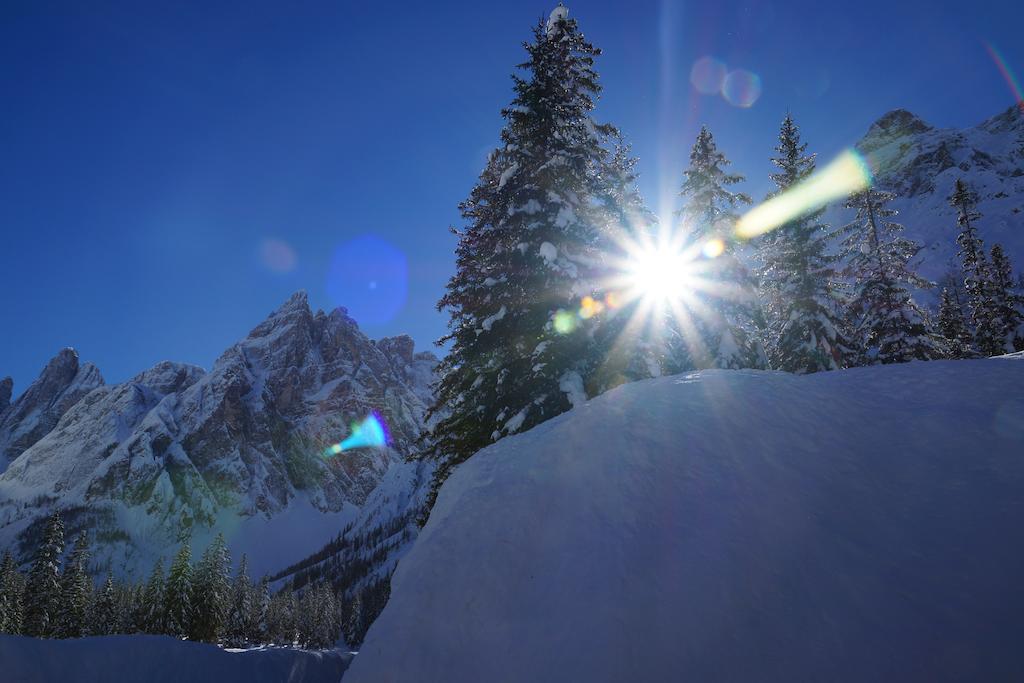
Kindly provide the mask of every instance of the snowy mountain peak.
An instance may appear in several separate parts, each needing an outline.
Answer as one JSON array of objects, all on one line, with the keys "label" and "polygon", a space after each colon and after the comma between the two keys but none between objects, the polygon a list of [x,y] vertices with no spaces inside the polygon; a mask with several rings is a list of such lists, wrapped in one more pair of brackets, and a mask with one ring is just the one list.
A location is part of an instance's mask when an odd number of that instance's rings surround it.
[{"label": "snowy mountain peak", "polygon": [[[216,360],[209,372],[192,365],[164,361],[121,384],[104,386],[93,365],[78,365],[78,355],[67,349],[50,362],[37,381],[0,418],[0,444],[12,461],[0,478],[0,542],[28,538],[52,509],[63,509],[69,529],[91,529],[99,536],[113,539],[96,558],[116,569],[149,563],[188,530],[198,539],[229,529],[232,545],[264,569],[283,561],[282,551],[298,556],[322,543],[325,523],[333,534],[361,508],[389,470],[411,452],[420,433],[436,359],[415,354],[411,337],[396,337],[374,342],[342,311],[311,313],[305,292],[298,292]],[[321,457],[326,447],[346,438],[352,425],[373,411],[383,417],[392,439],[387,449],[358,449],[334,458]],[[272,549],[256,541],[258,530],[279,516],[305,515],[306,534],[293,530]]]},{"label": "snowy mountain peak", "polygon": [[869,129],[868,136],[882,134],[912,134],[921,133],[931,129],[933,127],[911,112],[901,108],[890,111],[878,119]]},{"label": "snowy mountain peak", "polygon": [[[103,385],[104,381],[98,369],[91,363],[80,364],[77,352],[71,348],[64,348],[47,363],[36,380],[5,410],[0,412],[0,473],[4,470],[11,461],[48,433],[71,407],[92,390]],[[6,383],[7,390],[0,389],[0,394],[6,393],[8,402],[13,383]]]},{"label": "snowy mountain peak", "polygon": [[1014,104],[1003,112],[983,122],[979,127],[993,134],[1024,131],[1024,107]]}]

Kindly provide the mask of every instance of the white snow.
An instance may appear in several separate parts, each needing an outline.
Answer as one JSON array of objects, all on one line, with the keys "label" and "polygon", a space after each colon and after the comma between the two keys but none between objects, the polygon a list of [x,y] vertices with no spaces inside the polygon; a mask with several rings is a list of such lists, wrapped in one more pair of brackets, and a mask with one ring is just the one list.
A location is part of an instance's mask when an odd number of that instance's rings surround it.
[{"label": "white snow", "polygon": [[265,648],[229,652],[212,645],[178,640],[172,637],[144,635],[95,637],[65,640],[46,640],[15,636],[0,635],[0,660],[3,666],[1,680],[22,683],[43,683],[70,681],[82,683],[179,683],[183,682],[250,683],[337,683],[351,660],[352,654],[335,650],[307,651],[288,648]]},{"label": "white snow", "polygon": [[557,249],[552,243],[545,241],[540,245],[539,252],[548,264],[552,263],[556,260],[558,251]]},{"label": "white snow", "polygon": [[558,23],[561,20],[566,20],[568,17],[568,8],[560,4],[550,13],[546,26],[546,34],[549,39],[557,38],[560,34]]},{"label": "white snow", "polygon": [[345,677],[345,683],[376,681],[721,681],[1011,680],[1020,673],[1020,615],[1024,610],[1024,550],[1018,540],[1024,516],[1024,356],[1013,359],[916,363],[796,376],[770,372],[713,370],[627,384],[520,435],[505,438],[464,462],[442,488],[429,522],[394,576],[392,597]]},{"label": "white snow", "polygon": [[518,163],[514,162],[505,169],[500,177],[498,185],[498,190],[502,189],[510,178],[518,171],[519,167]]},{"label": "white snow", "polygon": [[502,304],[498,312],[484,319],[481,324],[483,331],[490,331],[494,323],[503,319],[507,311],[506,307]]},{"label": "white snow", "polygon": [[582,377],[578,372],[572,371],[567,371],[560,379],[559,388],[567,397],[573,408],[579,407],[585,404],[587,399]]}]

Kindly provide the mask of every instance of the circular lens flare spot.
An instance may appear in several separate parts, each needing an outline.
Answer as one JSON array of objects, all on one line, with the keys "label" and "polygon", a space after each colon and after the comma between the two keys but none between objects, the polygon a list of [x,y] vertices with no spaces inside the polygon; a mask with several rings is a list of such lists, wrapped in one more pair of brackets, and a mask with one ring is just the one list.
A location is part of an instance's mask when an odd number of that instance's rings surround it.
[{"label": "circular lens flare spot", "polygon": [[403,252],[386,240],[372,235],[365,235],[353,239],[337,247],[332,255],[328,272],[327,293],[333,305],[345,307],[353,318],[361,325],[374,325],[386,323],[393,319],[405,305],[408,291],[408,273],[407,260]]},{"label": "circular lens flare spot", "polygon": [[260,247],[260,258],[264,266],[272,272],[284,274],[292,271],[297,264],[297,255],[293,248],[287,243],[281,240],[269,238],[262,241]]},{"label": "circular lens flare spot", "polygon": [[706,56],[697,60],[693,65],[690,76],[691,83],[698,92],[709,95],[717,94],[722,90],[727,74],[727,68],[725,64],[711,56]]},{"label": "circular lens flare spot", "polygon": [[652,301],[661,302],[685,298],[692,288],[691,274],[692,262],[683,254],[670,249],[651,248],[637,254],[632,265],[631,277],[640,295]]},{"label": "circular lens flare spot", "polygon": [[722,95],[729,103],[742,108],[748,108],[753,106],[759,98],[762,92],[761,80],[755,73],[742,69],[737,69],[727,73],[722,86]]},{"label": "circular lens flare spot", "polygon": [[572,312],[560,309],[554,314],[553,324],[556,332],[560,334],[569,334],[576,328],[577,322],[576,315]]},{"label": "circular lens flare spot", "polygon": [[704,256],[710,259],[716,258],[724,252],[725,248],[725,244],[723,240],[715,238],[705,242],[702,248],[702,252]]}]

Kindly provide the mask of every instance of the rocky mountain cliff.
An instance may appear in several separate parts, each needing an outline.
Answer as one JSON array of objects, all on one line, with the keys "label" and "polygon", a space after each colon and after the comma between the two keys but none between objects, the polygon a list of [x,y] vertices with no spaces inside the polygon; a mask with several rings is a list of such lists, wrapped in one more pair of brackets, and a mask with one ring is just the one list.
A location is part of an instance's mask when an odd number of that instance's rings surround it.
[{"label": "rocky mountain cliff", "polygon": [[[80,364],[74,350],[63,350],[20,397],[9,405],[10,381],[0,386],[0,456],[10,463],[0,478],[0,546],[14,546],[27,554],[45,516],[61,508],[70,531],[92,529],[101,547],[99,561],[118,571],[150,563],[157,555],[166,555],[188,534],[199,542],[218,531],[224,532],[235,552],[249,552],[255,572],[277,569],[313,550],[345,526],[357,522],[360,509],[393,467],[414,478],[419,470],[401,461],[412,451],[423,422],[435,356],[416,352],[409,336],[370,341],[343,309],[312,313],[304,293],[299,292],[220,357],[209,372],[194,366],[165,361],[121,384],[105,385],[94,365]],[[373,411],[382,416],[391,437],[388,449],[355,449],[330,458],[323,457],[324,448],[348,436],[350,425]]]},{"label": "rocky mountain cliff", "polygon": [[[957,268],[955,239],[958,232],[956,213],[947,201],[956,180],[962,178],[977,192],[982,218],[979,222],[980,234],[987,247],[1001,242],[1017,269],[1024,268],[1024,111],[1016,105],[974,127],[965,129],[937,128],[904,109],[887,113],[872,125],[857,146],[874,172],[878,186],[896,193],[899,197],[892,205],[900,210],[897,220],[905,226],[907,235],[922,244],[920,273],[934,281],[940,281],[951,270]],[[834,208],[828,217],[834,226],[842,225],[852,218],[850,211]]]}]

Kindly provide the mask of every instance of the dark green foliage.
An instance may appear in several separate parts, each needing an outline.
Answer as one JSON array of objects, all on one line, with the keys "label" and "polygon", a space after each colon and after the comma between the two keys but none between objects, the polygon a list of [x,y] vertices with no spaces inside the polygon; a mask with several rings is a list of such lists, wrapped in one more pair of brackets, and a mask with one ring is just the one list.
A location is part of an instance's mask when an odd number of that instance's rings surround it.
[{"label": "dark green foliage", "polygon": [[990,282],[991,308],[994,321],[994,327],[1002,346],[1002,350],[1007,353],[1024,350],[1024,297],[1017,291],[1012,272],[1012,266],[1001,245],[995,243],[990,252]]},{"label": "dark green foliage", "polygon": [[60,600],[60,580],[58,563],[64,549],[64,528],[60,513],[54,512],[48,519],[42,541],[38,548],[26,586],[24,602],[25,607],[24,616],[23,633],[30,636],[41,637],[51,637],[54,633],[56,617]]},{"label": "dark green foliage", "polygon": [[218,642],[223,632],[231,602],[230,559],[225,541],[222,534],[218,534],[207,548],[196,568],[192,592],[193,618],[190,633],[191,639],[214,643]]},{"label": "dark green foliage", "polygon": [[18,570],[13,557],[9,551],[5,551],[3,557],[0,561],[0,633],[15,634],[20,634],[22,630],[24,580]]},{"label": "dark green foliage", "polygon": [[193,632],[193,622],[195,618],[190,540],[186,539],[171,564],[164,593],[164,607],[163,612],[165,629],[167,634],[179,637],[185,637]]},{"label": "dark green foliage", "polygon": [[984,356],[998,355],[1003,352],[1002,340],[992,302],[989,266],[975,222],[982,216],[976,209],[977,196],[963,181],[958,179],[948,202],[957,210],[960,229],[957,241],[960,248],[958,255],[961,260],[963,281],[975,348]]},{"label": "dark green foliage", "polygon": [[92,596],[92,579],[87,568],[90,556],[88,535],[83,532],[78,536],[70,557],[66,560],[61,581],[61,592],[55,634],[57,638],[74,638],[87,634],[87,612]]},{"label": "dark green foliage", "polygon": [[971,336],[964,317],[962,305],[955,290],[943,288],[941,293],[938,317],[937,328],[946,348],[946,356],[950,358],[969,358],[973,356],[971,348]]}]

